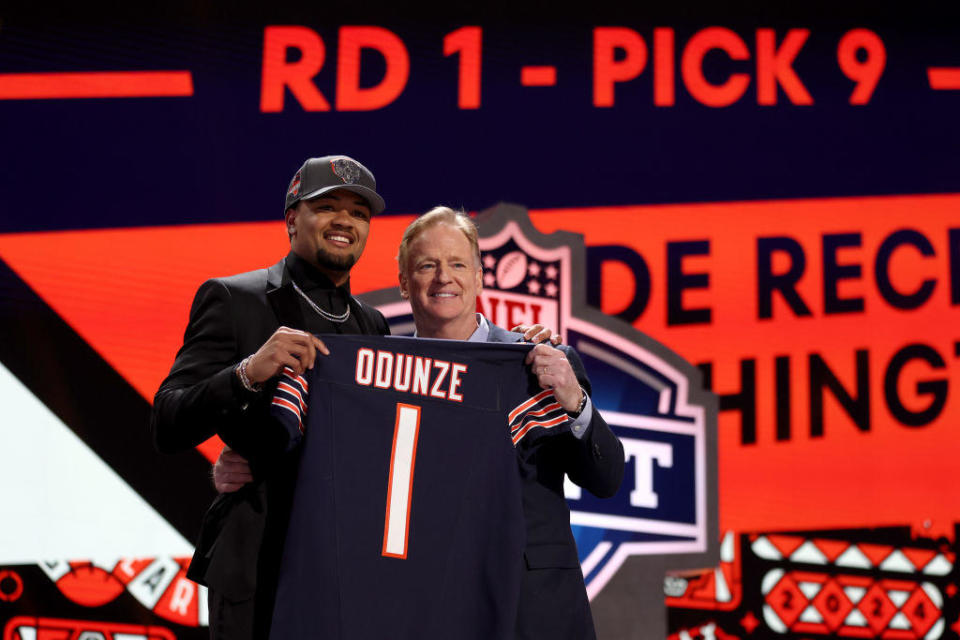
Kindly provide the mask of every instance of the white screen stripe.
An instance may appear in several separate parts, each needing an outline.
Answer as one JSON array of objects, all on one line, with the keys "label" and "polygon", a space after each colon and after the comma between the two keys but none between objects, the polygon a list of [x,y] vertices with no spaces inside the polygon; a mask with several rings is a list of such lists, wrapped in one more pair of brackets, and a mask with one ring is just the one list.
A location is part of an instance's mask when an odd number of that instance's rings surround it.
[{"label": "white screen stripe", "polygon": [[701,533],[697,525],[631,517],[575,511],[571,511],[571,524],[624,531],[682,536],[697,538]]}]

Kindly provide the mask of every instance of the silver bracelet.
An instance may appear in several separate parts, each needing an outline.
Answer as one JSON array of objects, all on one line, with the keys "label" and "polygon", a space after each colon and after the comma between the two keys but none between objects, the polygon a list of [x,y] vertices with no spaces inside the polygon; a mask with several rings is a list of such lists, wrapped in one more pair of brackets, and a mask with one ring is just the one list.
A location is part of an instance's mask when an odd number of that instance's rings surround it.
[{"label": "silver bracelet", "polygon": [[262,385],[258,383],[253,383],[250,379],[247,373],[247,367],[251,356],[248,356],[238,364],[235,370],[242,386],[248,391],[253,392],[258,392],[262,389]]},{"label": "silver bracelet", "polygon": [[571,412],[570,415],[575,418],[579,417],[581,413],[582,413],[586,406],[587,398],[588,397],[586,391],[580,386],[582,395],[581,400],[578,407],[575,412]]}]

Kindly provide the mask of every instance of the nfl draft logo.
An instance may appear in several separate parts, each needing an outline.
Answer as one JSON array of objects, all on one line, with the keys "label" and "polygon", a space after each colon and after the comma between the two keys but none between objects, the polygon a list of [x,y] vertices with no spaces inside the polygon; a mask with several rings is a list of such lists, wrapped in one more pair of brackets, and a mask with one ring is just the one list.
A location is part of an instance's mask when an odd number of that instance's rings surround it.
[{"label": "nfl draft logo", "polygon": [[[665,570],[713,566],[719,561],[716,492],[716,398],[703,389],[697,368],[628,324],[586,305],[586,252],[582,236],[564,231],[546,235],[534,229],[524,208],[502,204],[480,214],[478,224],[484,289],[478,301],[478,311],[500,327],[539,323],[560,332],[565,343],[577,350],[592,382],[592,400],[623,444],[626,458],[624,481],[616,497],[600,500],[567,480],[565,488],[584,578],[599,628],[606,610],[621,618],[628,607],[634,623],[640,607],[648,622],[664,618],[663,583]],[[414,326],[409,306],[393,288],[363,297],[384,312],[394,334],[412,334]]]}]

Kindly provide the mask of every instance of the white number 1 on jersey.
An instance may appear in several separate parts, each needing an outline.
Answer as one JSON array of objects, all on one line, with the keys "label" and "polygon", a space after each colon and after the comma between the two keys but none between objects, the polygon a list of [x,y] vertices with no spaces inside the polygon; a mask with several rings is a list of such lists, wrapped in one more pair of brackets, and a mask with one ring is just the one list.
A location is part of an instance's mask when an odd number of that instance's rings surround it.
[{"label": "white number 1 on jersey", "polygon": [[420,406],[397,403],[397,410],[391,457],[386,509],[382,556],[405,559],[407,555],[408,534],[415,460],[420,419]]}]

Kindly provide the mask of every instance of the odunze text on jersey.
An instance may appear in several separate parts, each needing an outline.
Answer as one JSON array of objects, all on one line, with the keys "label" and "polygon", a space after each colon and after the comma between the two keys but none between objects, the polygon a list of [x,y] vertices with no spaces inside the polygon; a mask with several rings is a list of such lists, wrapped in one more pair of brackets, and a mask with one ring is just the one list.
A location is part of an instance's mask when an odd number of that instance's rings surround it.
[{"label": "odunze text on jersey", "polygon": [[360,348],[357,352],[355,381],[361,385],[410,393],[458,402],[462,402],[463,398],[460,390],[463,375],[467,373],[467,365],[460,363],[433,359],[420,356],[366,348]]}]

